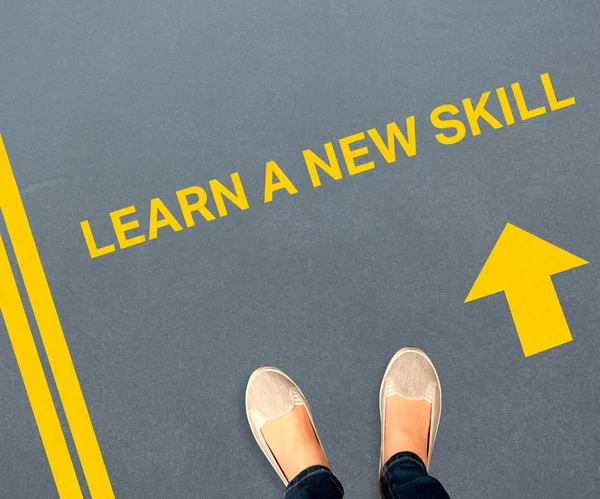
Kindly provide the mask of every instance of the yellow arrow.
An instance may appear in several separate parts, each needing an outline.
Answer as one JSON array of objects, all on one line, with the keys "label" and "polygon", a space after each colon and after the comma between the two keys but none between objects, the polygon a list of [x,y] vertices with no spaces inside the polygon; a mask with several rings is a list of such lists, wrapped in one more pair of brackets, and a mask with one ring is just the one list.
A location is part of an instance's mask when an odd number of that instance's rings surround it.
[{"label": "yellow arrow", "polygon": [[504,291],[520,339],[524,354],[527,357],[571,341],[572,337],[550,276],[589,263],[584,260],[546,241],[511,224],[507,223],[467,297],[465,303],[493,294]]}]

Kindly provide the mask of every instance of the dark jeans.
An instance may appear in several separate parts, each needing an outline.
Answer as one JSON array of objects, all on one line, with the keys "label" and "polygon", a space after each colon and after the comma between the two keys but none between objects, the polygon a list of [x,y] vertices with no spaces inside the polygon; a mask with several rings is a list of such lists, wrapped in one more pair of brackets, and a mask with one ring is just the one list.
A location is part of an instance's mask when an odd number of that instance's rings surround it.
[{"label": "dark jeans", "polygon": [[[443,487],[436,479],[428,475],[424,462],[415,454],[410,452],[400,452],[391,457],[384,466],[380,480],[380,490],[384,499],[450,499]],[[342,485],[329,469],[323,466],[313,466],[306,469],[296,476],[289,484],[285,493],[285,499],[341,499],[344,494]]]}]

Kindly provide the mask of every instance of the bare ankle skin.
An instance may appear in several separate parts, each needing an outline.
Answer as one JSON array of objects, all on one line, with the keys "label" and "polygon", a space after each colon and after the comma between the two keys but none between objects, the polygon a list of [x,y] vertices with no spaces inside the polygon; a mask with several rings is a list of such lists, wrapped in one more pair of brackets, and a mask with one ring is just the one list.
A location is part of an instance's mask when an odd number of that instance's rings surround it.
[{"label": "bare ankle skin", "polygon": [[262,427],[261,431],[266,441],[278,462],[286,477],[290,481],[303,470],[311,466],[317,465],[330,466],[317,439],[305,408],[301,406],[297,406],[288,413],[278,418],[269,421]]},{"label": "bare ankle skin", "polygon": [[427,466],[428,443],[431,414],[431,403],[423,400],[410,400],[395,395],[387,398],[386,406],[384,452],[384,463],[397,452],[409,451],[418,455]]}]

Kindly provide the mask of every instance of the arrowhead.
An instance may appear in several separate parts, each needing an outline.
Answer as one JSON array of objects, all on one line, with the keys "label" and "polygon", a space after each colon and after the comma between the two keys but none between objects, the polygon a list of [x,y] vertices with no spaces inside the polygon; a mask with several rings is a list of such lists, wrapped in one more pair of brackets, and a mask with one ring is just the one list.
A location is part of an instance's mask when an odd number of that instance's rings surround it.
[{"label": "arrowhead", "polygon": [[465,303],[506,290],[516,284],[520,284],[568,270],[588,263],[588,262],[530,233],[511,224],[507,223],[467,297]]}]

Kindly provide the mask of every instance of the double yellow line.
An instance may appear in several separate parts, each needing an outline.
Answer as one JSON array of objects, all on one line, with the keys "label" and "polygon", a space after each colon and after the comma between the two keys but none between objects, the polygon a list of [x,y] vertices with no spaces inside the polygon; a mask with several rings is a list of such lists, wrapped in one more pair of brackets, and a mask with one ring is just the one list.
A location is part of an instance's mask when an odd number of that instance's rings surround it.
[{"label": "double yellow line", "polygon": [[[1,136],[0,137],[0,210],[3,216],[48,360],[91,496],[100,499],[113,499],[114,494],[58,316],[22,201]],[[0,310],[3,316],[58,492],[61,498],[84,498],[59,420],[30,326],[9,260],[4,242],[0,235]]]}]

